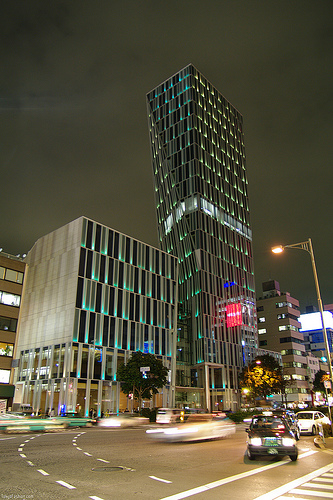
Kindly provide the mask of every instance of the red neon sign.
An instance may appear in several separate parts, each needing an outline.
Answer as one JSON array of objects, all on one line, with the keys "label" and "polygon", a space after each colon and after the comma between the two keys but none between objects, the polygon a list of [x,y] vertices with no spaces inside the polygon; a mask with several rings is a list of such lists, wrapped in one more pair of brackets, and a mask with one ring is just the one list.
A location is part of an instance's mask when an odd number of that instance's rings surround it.
[{"label": "red neon sign", "polygon": [[227,327],[232,327],[242,325],[242,317],[241,304],[239,303],[234,303],[232,304],[228,304],[226,308]]}]

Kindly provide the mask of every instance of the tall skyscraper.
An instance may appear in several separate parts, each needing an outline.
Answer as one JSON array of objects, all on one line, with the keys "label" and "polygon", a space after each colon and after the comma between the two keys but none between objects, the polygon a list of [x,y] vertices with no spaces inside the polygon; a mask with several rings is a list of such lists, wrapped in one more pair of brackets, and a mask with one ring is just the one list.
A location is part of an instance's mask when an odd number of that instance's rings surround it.
[{"label": "tall skyscraper", "polygon": [[250,224],[242,116],[191,63],[147,94],[147,102],[159,240],[163,250],[179,258],[179,319],[177,355],[177,386],[176,399],[189,403],[192,394],[196,394],[195,400],[210,409],[236,407],[238,400],[238,372],[255,356],[257,345],[254,277],[252,251],[252,235]]}]

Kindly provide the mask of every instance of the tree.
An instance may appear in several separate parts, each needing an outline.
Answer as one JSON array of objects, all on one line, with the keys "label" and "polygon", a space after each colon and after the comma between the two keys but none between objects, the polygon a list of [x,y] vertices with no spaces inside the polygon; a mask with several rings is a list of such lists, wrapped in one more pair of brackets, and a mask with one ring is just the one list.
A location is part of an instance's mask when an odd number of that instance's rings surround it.
[{"label": "tree", "polygon": [[[127,395],[133,394],[133,398],[138,398],[140,410],[142,399],[150,399],[152,395],[158,393],[158,389],[162,388],[166,384],[167,380],[168,370],[161,361],[151,354],[145,354],[139,351],[133,353],[126,365],[122,364],[117,371],[117,379],[121,384],[122,392]],[[149,371],[144,374],[139,368],[149,367]]]},{"label": "tree", "polygon": [[275,359],[275,358],[269,355],[258,356],[257,358],[244,369],[240,375],[239,384],[241,389],[248,389],[253,397],[261,397],[265,399],[269,395],[273,393],[285,393],[285,388],[288,383],[284,379],[281,367]]},{"label": "tree", "polygon": [[324,386],[324,382],[325,380],[329,380],[329,376],[325,371],[321,370],[320,370],[316,372],[313,382],[313,391],[317,392],[321,392],[326,401],[326,394],[327,392]]}]

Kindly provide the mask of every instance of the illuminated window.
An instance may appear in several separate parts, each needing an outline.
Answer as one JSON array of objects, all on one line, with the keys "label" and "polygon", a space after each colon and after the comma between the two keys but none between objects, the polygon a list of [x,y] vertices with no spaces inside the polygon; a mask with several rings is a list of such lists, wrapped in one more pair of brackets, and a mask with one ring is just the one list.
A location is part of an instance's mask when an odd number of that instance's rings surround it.
[{"label": "illuminated window", "polygon": [[4,370],[0,369],[0,383],[7,383],[8,385],[10,378],[10,370]]},{"label": "illuminated window", "polygon": [[258,317],[258,322],[261,323],[265,322],[265,317],[260,317],[259,319]]},{"label": "illuminated window", "polygon": [[12,357],[13,355],[13,346],[12,344],[8,344],[0,342],[0,356],[8,356]]},{"label": "illuminated window", "polygon": [[258,333],[259,335],[267,333],[267,330],[265,329],[258,329]]},{"label": "illuminated window", "polygon": [[0,291],[0,302],[1,304],[13,306],[18,307],[20,306],[20,301],[21,297],[19,295],[15,295],[7,292],[4,292]]}]

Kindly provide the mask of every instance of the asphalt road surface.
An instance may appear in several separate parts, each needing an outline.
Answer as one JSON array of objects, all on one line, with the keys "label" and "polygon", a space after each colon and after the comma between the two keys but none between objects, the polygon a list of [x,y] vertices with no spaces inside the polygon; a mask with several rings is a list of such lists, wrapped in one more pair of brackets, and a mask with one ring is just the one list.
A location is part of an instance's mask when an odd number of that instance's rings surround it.
[{"label": "asphalt road surface", "polygon": [[67,430],[50,433],[0,434],[0,500],[58,500],[78,499],[107,500],[129,499],[148,500],[179,500],[185,498],[197,500],[209,499],[261,500],[288,499],[311,500],[322,498],[333,498],[333,451],[316,448],[312,437],[302,436],[298,444],[300,457],[295,463],[287,459],[266,459],[249,461],[245,455],[246,445],[245,425],[237,425],[236,434],[227,439],[189,443],[158,443],[149,440],[145,434],[145,428],[133,429],[111,429],[95,428]]}]

